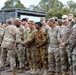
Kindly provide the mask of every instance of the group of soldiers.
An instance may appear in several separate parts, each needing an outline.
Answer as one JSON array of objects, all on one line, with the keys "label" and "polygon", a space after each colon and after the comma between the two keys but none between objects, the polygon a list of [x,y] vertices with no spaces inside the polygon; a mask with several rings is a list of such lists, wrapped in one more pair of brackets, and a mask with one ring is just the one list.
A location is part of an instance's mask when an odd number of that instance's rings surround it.
[{"label": "group of soldiers", "polygon": [[[10,69],[7,70],[7,72],[12,72],[12,75],[16,75],[16,73],[22,73],[34,75],[72,75],[73,68],[72,65],[72,54],[74,54],[73,59],[76,60],[76,18],[73,18],[73,14],[67,14],[69,15],[64,15],[63,14],[62,19],[58,19],[55,17],[49,18],[46,22],[46,19],[42,17],[41,19],[40,17],[40,21],[36,22],[32,21],[34,20],[28,20],[27,18],[23,18],[21,21],[19,18],[13,19],[11,18],[6,21],[6,22],[7,23],[2,25],[2,22],[0,20],[0,72],[4,70],[7,64],[11,65],[10,66]],[[25,67],[27,63],[29,64],[28,66],[29,70],[27,72]],[[76,66],[75,64],[74,67]]]}]

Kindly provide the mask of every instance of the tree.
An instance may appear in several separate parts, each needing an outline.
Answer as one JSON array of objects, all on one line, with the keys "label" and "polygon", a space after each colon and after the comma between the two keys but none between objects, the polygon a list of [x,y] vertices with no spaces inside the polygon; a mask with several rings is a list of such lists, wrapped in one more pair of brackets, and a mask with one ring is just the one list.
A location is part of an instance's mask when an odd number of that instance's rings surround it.
[{"label": "tree", "polygon": [[25,8],[25,6],[19,1],[21,0],[8,0],[4,3],[4,7],[3,5],[2,9],[11,8]]},{"label": "tree", "polygon": [[61,18],[63,14],[64,16],[66,14],[67,16],[70,12],[71,13],[69,8],[65,7],[67,8],[62,8],[62,9],[56,12],[53,10],[46,15],[46,18],[50,18],[54,16],[59,17],[57,18]]},{"label": "tree", "polygon": [[41,0],[41,3],[40,1],[38,5],[34,7],[34,11],[35,10],[41,11],[48,12],[53,9],[54,10],[59,10],[64,6],[60,1],[56,0]]},{"label": "tree", "polygon": [[71,12],[75,12],[76,10],[76,3],[71,0],[67,2],[67,4],[69,7]]}]

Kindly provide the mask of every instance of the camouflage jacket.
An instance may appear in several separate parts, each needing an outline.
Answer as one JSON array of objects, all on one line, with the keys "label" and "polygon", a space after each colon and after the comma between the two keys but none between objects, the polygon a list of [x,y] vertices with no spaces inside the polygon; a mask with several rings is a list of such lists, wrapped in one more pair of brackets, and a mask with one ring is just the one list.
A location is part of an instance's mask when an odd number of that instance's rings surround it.
[{"label": "camouflage jacket", "polygon": [[33,37],[32,36],[29,40],[29,43],[35,41],[37,47],[38,45],[40,49],[41,48],[46,48],[46,34],[42,29],[38,31],[38,29],[36,32]]},{"label": "camouflage jacket", "polygon": [[16,26],[12,25],[9,26],[8,25],[5,29],[5,32],[3,40],[1,46],[3,48],[10,48],[8,49],[14,48],[15,43],[22,41],[21,40],[20,32]]}]

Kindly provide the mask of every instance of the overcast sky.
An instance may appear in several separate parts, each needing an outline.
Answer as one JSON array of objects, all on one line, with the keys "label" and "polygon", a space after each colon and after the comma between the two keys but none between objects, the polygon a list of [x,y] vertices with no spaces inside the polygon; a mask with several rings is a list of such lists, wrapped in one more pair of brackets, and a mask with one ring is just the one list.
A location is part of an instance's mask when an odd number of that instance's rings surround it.
[{"label": "overcast sky", "polygon": [[[29,5],[36,5],[42,0],[20,0],[22,4],[23,2],[24,6],[29,7]],[[0,8],[3,7],[4,3],[8,0],[1,0],[0,4]],[[60,1],[64,4],[66,4],[67,1],[70,1],[68,0],[58,0]],[[71,0],[75,2],[76,2],[76,0]]]}]

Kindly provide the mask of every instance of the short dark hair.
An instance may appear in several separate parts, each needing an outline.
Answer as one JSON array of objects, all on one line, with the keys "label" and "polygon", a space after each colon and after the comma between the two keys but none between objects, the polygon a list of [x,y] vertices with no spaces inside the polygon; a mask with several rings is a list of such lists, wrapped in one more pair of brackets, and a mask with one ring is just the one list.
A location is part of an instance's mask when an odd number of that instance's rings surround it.
[{"label": "short dark hair", "polygon": [[21,21],[21,22],[26,21],[27,22],[28,21],[27,18],[23,18]]}]

